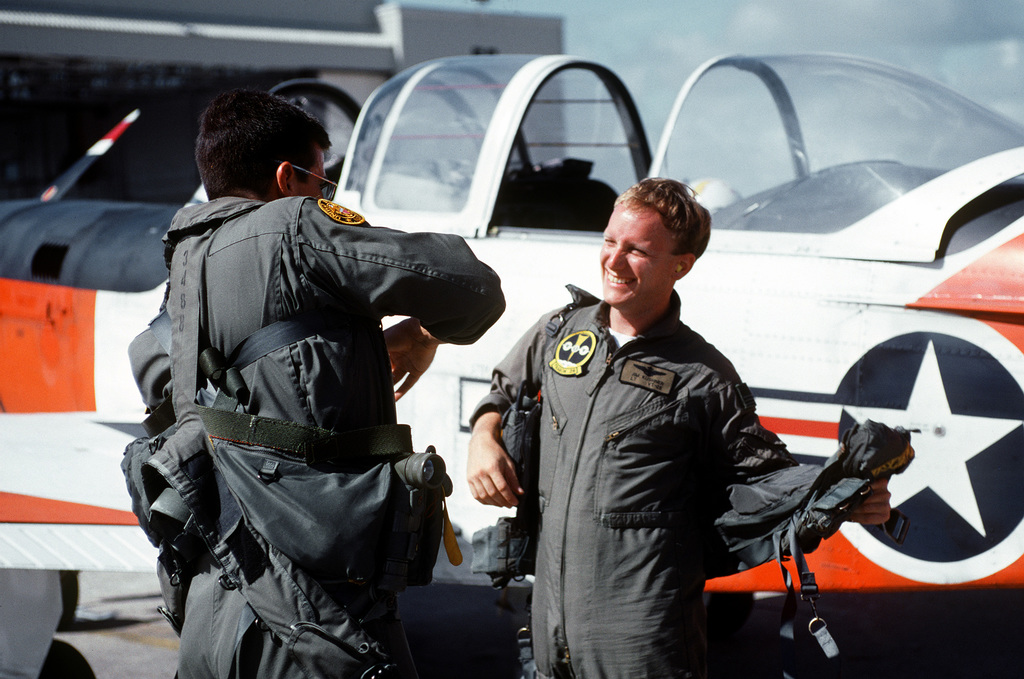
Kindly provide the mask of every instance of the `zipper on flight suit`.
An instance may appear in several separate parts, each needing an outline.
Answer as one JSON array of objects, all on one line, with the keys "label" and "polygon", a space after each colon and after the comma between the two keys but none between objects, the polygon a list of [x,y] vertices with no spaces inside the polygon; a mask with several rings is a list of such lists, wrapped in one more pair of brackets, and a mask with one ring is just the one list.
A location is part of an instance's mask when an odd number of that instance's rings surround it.
[{"label": "zipper on flight suit", "polygon": [[[565,555],[567,546],[566,537],[572,493],[578,468],[583,445],[596,398],[592,397],[588,399],[587,408],[579,430],[581,436],[573,457],[573,465],[568,485],[567,495],[564,506],[563,526],[561,539],[562,543],[560,551],[559,593],[561,614],[559,622],[564,641],[562,662],[568,667],[570,675],[576,677],[572,665],[568,638],[565,632]],[[595,396],[608,377],[613,360],[625,347],[633,343],[638,338],[634,338],[609,353],[605,361],[605,366],[594,390]],[[611,336],[607,328],[602,328],[606,347],[611,345]]]}]

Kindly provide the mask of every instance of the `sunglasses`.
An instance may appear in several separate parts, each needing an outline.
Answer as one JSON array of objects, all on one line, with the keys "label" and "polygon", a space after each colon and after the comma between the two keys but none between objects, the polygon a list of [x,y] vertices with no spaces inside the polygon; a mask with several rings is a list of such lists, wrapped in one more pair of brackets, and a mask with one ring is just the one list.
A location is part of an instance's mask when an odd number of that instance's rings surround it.
[{"label": "sunglasses", "polygon": [[289,161],[283,161],[276,160],[271,161],[277,164],[287,162],[291,165],[293,169],[311,176],[320,180],[320,192],[324,199],[332,200],[338,188],[338,184],[318,174],[294,164]]}]

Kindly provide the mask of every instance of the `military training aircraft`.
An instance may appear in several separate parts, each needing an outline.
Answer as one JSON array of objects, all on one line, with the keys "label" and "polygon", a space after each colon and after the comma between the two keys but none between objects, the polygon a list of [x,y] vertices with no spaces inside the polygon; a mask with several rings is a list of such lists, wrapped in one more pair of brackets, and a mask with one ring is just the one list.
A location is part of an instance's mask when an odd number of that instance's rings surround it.
[{"label": "military training aircraft", "polygon": [[[823,590],[889,590],[1020,586],[1024,581],[1024,503],[1015,489],[1024,461],[1024,287],[1019,276],[1024,238],[1024,128],[934,83],[877,63],[836,56],[726,57],[706,63],[684,84],[653,156],[630,93],[616,75],[599,64],[566,56],[480,55],[419,63],[383,84],[364,104],[351,134],[335,200],[380,226],[458,233],[501,275],[508,311],[479,343],[468,347],[441,346],[432,368],[399,404],[399,420],[410,423],[417,450],[433,444],[445,458],[456,488],[448,507],[466,536],[507,512],[474,503],[464,483],[469,412],[488,389],[491,368],[540,315],[569,301],[565,283],[600,292],[600,239],[615,196],[643,176],[669,176],[688,182],[714,214],[709,250],[678,285],[684,320],[728,355],[757,397],[759,416],[802,461],[824,461],[851,423],[869,418],[912,429],[918,460],[890,483],[894,504],[911,519],[900,546],[872,528],[848,525],[809,557]],[[174,209],[65,201],[0,206],[0,437],[9,470],[0,481],[0,568],[36,570],[152,570],[153,554],[130,514],[118,463],[143,414],[125,357],[128,342],[153,317],[162,298],[164,271],[159,239]],[[771,565],[708,583],[709,591],[746,592],[783,589],[778,569]],[[45,655],[55,616],[32,627]]]},{"label": "military training aircraft", "polygon": [[[601,66],[564,57],[496,57],[447,60],[420,65],[391,80],[363,105],[337,200],[376,223],[407,229],[438,229],[460,233],[502,277],[510,306],[496,327],[473,347],[442,347],[431,370],[398,406],[418,441],[448,452],[454,477],[462,474],[469,427],[465,417],[486,390],[491,367],[542,313],[568,302],[564,283],[600,290],[597,254],[612,196],[643,175],[676,177],[693,185],[714,213],[710,249],[679,284],[684,320],[724,351],[757,395],[760,416],[804,461],[822,461],[836,450],[838,436],[856,420],[872,419],[913,429],[918,461],[890,483],[895,502],[911,519],[902,547],[870,529],[850,524],[811,557],[822,588],[870,590],[1017,585],[1024,581],[1024,508],[1015,490],[1024,452],[1024,290],[1018,274],[1024,230],[1024,128],[924,79],[879,64],[843,57],[723,58],[704,65],[683,87],[647,172],[645,137],[624,87]],[[779,590],[783,582],[772,566],[709,583],[709,590]],[[463,493],[451,502],[455,519],[471,530],[492,520]]]}]

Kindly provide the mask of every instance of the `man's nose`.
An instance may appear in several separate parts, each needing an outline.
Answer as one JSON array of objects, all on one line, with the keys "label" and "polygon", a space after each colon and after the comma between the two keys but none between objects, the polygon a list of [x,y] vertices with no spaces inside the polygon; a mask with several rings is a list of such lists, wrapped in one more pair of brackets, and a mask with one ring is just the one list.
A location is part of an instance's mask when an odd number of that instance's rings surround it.
[{"label": "man's nose", "polygon": [[622,263],[624,252],[618,247],[608,249],[607,252],[606,267],[610,269],[618,268]]}]

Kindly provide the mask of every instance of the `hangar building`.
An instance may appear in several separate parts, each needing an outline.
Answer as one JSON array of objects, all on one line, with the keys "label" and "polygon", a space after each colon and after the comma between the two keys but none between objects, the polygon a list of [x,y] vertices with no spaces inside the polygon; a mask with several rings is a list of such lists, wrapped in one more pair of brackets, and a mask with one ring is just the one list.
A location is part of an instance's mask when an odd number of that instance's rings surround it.
[{"label": "hangar building", "polygon": [[215,93],[236,86],[268,88],[284,80],[300,77],[321,77],[341,87],[360,104],[381,83],[407,66],[436,57],[480,53],[561,53],[562,21],[559,17],[495,13],[478,8],[461,11],[406,7],[377,0],[299,0],[287,4],[273,0],[178,0],[172,4],[153,0],[36,0],[19,2],[0,1],[0,179],[0,199],[36,196],[130,110],[140,108],[140,118],[102,160],[86,173],[73,190],[76,197],[183,203],[200,183],[191,155],[198,114]]}]

